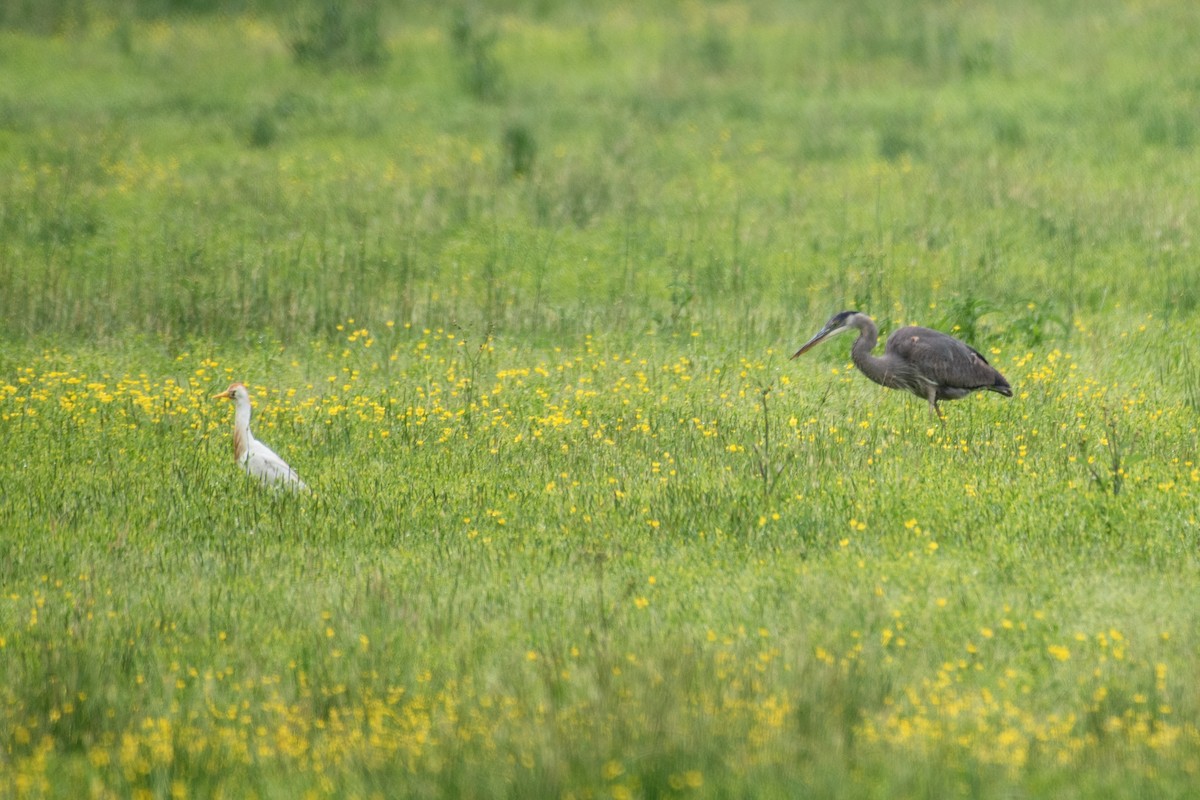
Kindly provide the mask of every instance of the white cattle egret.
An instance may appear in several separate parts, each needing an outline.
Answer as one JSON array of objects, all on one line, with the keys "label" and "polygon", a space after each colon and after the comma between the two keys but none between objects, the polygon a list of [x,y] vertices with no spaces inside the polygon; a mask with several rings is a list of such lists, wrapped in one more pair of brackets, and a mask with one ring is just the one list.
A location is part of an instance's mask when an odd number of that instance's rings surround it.
[{"label": "white cattle egret", "polygon": [[233,438],[235,461],[247,473],[267,485],[277,485],[296,490],[306,490],[307,486],[293,469],[268,446],[254,438],[250,429],[251,405],[249,394],[245,386],[241,382],[232,384],[225,390],[211,398],[233,400],[236,405]]}]

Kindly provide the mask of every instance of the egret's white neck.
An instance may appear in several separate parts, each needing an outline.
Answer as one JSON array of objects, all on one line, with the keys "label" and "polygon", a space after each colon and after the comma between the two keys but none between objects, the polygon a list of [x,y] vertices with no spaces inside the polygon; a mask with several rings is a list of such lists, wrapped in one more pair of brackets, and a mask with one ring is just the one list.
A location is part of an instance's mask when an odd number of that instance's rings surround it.
[{"label": "egret's white neck", "polygon": [[235,460],[240,463],[247,456],[253,437],[250,430],[251,405],[248,398],[237,398],[234,426],[234,442]]}]

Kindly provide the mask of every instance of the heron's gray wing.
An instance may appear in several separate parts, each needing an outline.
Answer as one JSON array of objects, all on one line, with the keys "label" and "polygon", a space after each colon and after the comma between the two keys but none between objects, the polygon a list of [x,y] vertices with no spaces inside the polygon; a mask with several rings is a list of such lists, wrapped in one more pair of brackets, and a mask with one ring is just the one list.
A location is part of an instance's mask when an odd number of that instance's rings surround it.
[{"label": "heron's gray wing", "polygon": [[944,333],[927,328],[912,326],[898,329],[888,339],[885,350],[904,360],[924,379],[946,388],[976,389],[993,386],[1001,376],[982,355],[961,341]]}]

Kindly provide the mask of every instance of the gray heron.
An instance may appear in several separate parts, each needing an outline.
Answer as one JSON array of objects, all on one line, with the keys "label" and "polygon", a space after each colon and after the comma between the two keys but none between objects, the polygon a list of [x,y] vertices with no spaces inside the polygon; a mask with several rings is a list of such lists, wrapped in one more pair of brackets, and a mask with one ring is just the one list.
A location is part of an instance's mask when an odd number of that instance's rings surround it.
[{"label": "gray heron", "polygon": [[825,340],[853,328],[860,332],[851,349],[852,362],[872,381],[889,388],[904,390],[928,401],[931,411],[941,419],[943,415],[937,404],[939,400],[959,399],[979,390],[992,391],[1007,397],[1013,396],[1011,386],[999,371],[990,365],[984,356],[958,339],[941,332],[924,327],[910,326],[898,329],[888,337],[882,357],[871,354],[878,341],[878,329],[870,317],[857,311],[843,311],[831,317],[824,327],[793,355],[792,360]]}]

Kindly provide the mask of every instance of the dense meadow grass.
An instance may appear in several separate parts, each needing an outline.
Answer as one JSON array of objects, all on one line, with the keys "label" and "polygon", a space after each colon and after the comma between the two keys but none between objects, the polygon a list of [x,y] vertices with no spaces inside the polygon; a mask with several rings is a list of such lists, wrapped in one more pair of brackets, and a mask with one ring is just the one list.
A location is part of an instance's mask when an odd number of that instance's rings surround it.
[{"label": "dense meadow grass", "polygon": [[[1194,231],[1200,199],[1200,22],[1187,2],[835,3],[466,4],[69,2],[6,5],[0,28],[0,797],[1189,797],[1200,779],[1199,320]],[[947,402],[944,426],[918,400],[872,385],[850,365],[845,338],[792,362],[787,358],[835,310],[870,312],[885,331],[915,322],[966,338],[1009,378],[1016,395]],[[231,463],[230,408],[208,398],[235,379],[251,386],[255,429],[313,488],[297,496],[260,489]]]}]

